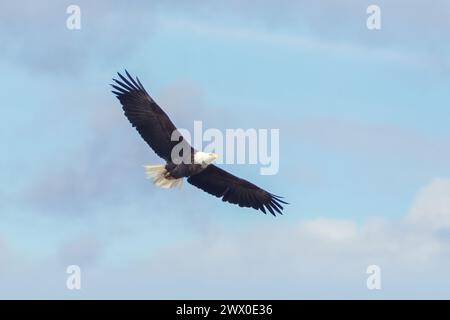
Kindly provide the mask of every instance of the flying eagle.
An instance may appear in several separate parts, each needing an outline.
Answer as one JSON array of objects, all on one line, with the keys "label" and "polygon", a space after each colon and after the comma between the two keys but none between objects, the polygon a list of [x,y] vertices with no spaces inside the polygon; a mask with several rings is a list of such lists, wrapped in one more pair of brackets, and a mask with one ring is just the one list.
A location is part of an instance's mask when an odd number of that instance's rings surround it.
[{"label": "flying eagle", "polygon": [[[263,212],[267,210],[273,215],[282,214],[283,204],[287,204],[281,197],[274,195],[243,179],[237,177],[211,164],[218,156],[217,154],[198,151],[191,147],[179,133],[177,142],[172,140],[172,133],[178,133],[177,129],[167,115],[157,104],[147,92],[137,77],[133,79],[125,69],[128,79],[118,72],[120,80],[114,79],[115,84],[111,84],[114,93],[121,103],[125,115],[141,136],[157,155],[166,161],[166,165],[157,165],[145,166],[145,171],[157,186],[164,188],[170,188],[180,185],[184,177],[188,182],[198,188],[227,202],[244,207],[250,207]],[[185,147],[179,155],[182,159],[174,159],[172,150],[179,144]],[[183,150],[191,151],[183,154]]]}]

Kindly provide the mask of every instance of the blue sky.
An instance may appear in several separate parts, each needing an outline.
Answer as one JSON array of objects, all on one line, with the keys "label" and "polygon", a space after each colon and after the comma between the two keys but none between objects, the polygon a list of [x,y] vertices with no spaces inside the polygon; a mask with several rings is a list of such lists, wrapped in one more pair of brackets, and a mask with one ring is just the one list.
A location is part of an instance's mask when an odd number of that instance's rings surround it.
[{"label": "blue sky", "polygon": [[[82,30],[68,30],[65,25],[67,1],[21,1],[0,4],[0,55],[2,99],[0,137],[1,146],[0,193],[0,298],[446,298],[450,293],[448,275],[450,240],[450,132],[448,128],[450,92],[449,25],[450,5],[445,1],[376,1],[218,1],[213,4],[208,1],[137,1],[132,4],[117,1],[77,2],[81,9]],[[274,176],[261,176],[257,165],[225,166],[229,170],[287,198],[290,203],[283,216],[275,218],[226,204],[186,184],[179,190],[158,190],[146,180],[142,166],[161,162],[130,127],[108,86],[111,77],[126,68],[137,77],[178,126],[191,129],[195,120],[202,120],[205,128],[280,128],[280,172]],[[65,289],[65,268],[72,263],[82,268],[82,289],[76,292]],[[366,6],[375,3],[381,7],[382,30],[370,32],[366,27]],[[378,264],[382,271],[383,290],[370,291],[366,289],[367,265]]]}]

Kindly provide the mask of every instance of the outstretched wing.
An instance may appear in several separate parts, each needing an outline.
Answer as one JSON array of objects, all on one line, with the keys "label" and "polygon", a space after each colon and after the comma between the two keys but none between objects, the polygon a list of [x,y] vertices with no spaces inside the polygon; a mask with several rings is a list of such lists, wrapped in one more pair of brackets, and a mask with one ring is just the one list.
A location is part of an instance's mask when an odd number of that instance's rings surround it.
[{"label": "outstretched wing", "polygon": [[125,69],[127,78],[118,73],[120,80],[114,79],[115,84],[110,84],[114,88],[113,92],[122,104],[125,115],[133,126],[135,127],[141,136],[154,151],[159,156],[167,161],[171,161],[171,152],[174,146],[181,141],[187,144],[183,137],[179,135],[180,139],[177,141],[171,141],[172,133],[177,130],[175,126],[167,115],[156,103],[145,90],[138,78],[135,81]]},{"label": "outstretched wing", "polygon": [[282,214],[283,208],[281,204],[286,204],[288,203],[280,199],[280,197],[272,194],[243,179],[237,177],[221,169],[214,165],[209,165],[207,168],[198,174],[189,177],[188,182],[208,193],[220,198],[224,201],[244,207],[249,207],[266,212],[266,208],[272,215],[276,216],[275,212]]}]

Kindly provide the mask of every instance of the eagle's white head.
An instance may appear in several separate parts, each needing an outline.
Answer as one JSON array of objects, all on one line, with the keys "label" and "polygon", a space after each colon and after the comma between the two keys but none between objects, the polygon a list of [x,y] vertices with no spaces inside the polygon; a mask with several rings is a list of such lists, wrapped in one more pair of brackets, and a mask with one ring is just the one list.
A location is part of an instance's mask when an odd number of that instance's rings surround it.
[{"label": "eagle's white head", "polygon": [[194,163],[196,164],[200,164],[205,167],[211,163],[218,158],[218,154],[214,153],[207,153],[199,151],[196,151],[194,155]]}]

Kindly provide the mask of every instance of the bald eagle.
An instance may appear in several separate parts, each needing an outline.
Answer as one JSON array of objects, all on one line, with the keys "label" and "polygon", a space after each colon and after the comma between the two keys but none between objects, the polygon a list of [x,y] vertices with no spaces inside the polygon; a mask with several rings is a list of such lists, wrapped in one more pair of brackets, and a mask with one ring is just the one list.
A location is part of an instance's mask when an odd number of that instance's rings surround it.
[{"label": "bald eagle", "polygon": [[[188,182],[198,188],[227,202],[244,207],[260,210],[265,214],[267,209],[274,217],[277,213],[282,214],[283,204],[288,204],[279,197],[270,193],[243,179],[239,178],[212,164],[218,156],[217,154],[198,151],[191,147],[185,139],[180,135],[178,140],[172,141],[172,134],[178,130],[167,115],[158,105],[147,92],[137,77],[133,79],[125,69],[127,78],[118,72],[119,80],[113,78],[114,84],[110,84],[114,88],[113,92],[121,103],[125,115],[141,136],[157,155],[166,161],[166,165],[153,165],[145,166],[145,170],[148,176],[153,179],[154,184],[163,188],[171,188],[180,185],[184,177]],[[190,150],[190,154],[181,152],[179,156],[184,159],[173,159],[173,148],[180,143]]]}]

